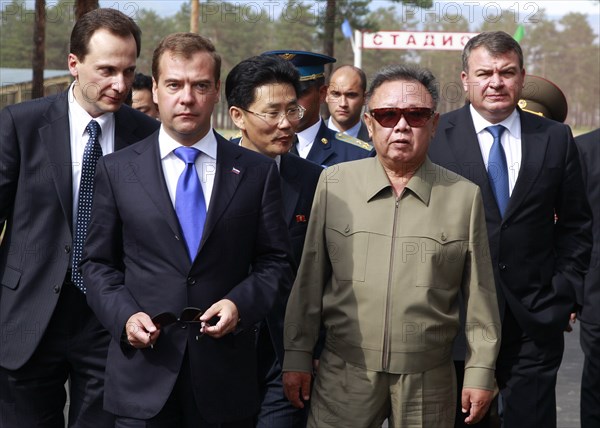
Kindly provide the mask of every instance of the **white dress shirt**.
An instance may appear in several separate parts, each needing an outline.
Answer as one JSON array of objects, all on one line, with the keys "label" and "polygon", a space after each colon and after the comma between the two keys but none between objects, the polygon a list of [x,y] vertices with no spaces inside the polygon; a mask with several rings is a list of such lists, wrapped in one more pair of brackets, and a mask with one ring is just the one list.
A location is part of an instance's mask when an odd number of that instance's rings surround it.
[{"label": "white dress shirt", "polygon": [[301,132],[297,132],[298,142],[297,149],[299,156],[305,159],[310,151],[320,128],[323,119],[319,119],[319,121],[313,125],[306,129]]},{"label": "white dress shirt", "polygon": [[89,135],[86,129],[87,126],[92,119],[96,120],[100,126],[101,130],[99,141],[103,155],[111,154],[114,150],[114,142],[115,122],[113,113],[106,113],[98,117],[94,118],[79,104],[74,95],[73,88],[76,83],[75,81],[69,89],[68,98],[68,110],[70,133],[71,166],[72,174],[73,220],[73,225],[76,224],[80,183],[82,172],[82,164],[85,147],[89,140]]},{"label": "white dress shirt", "polygon": [[353,126],[347,130],[345,131],[341,131],[337,128],[332,119],[332,117],[329,117],[327,125],[328,127],[336,132],[341,132],[345,134],[353,137],[358,138],[358,134],[360,130],[362,123],[360,120]]},{"label": "white dress shirt", "polygon": [[489,153],[493,143],[493,137],[485,128],[489,126],[498,125],[502,125],[506,128],[501,137],[501,143],[504,149],[507,161],[509,184],[509,194],[511,195],[519,174],[522,156],[521,126],[518,111],[515,109],[506,119],[499,123],[493,124],[484,119],[471,104],[470,109],[482,156],[486,169],[488,168]]},{"label": "white dress shirt", "polygon": [[[191,146],[201,151],[195,162],[196,170],[199,177],[203,192],[207,211],[208,211],[212,193],[216,171],[217,147],[217,141],[212,128],[203,138]],[[169,136],[161,125],[158,138],[161,163],[167,187],[174,208],[178,180],[185,168],[185,163],[175,155],[174,150],[183,146]]]}]

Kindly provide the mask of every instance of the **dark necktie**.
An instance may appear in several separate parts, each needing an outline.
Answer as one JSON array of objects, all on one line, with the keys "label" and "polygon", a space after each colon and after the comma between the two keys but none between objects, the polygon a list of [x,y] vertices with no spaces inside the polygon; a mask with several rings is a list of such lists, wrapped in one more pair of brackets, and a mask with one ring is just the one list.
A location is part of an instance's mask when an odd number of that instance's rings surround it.
[{"label": "dark necktie", "polygon": [[490,183],[502,217],[503,217],[509,200],[509,188],[507,163],[505,153],[501,141],[501,137],[506,128],[500,125],[486,127],[486,131],[490,133],[493,137],[493,143],[489,153],[488,164],[488,175]]},{"label": "dark necktie", "polygon": [[189,147],[178,147],[174,152],[177,157],[186,163],[185,168],[178,180],[175,202],[175,208],[184,236],[190,258],[193,262],[201,241],[206,215],[206,205],[200,181],[196,170],[195,161],[201,152],[195,148]]},{"label": "dark necktie", "polygon": [[297,148],[299,140],[298,141],[298,137],[295,133],[292,142],[292,144],[290,150],[290,152],[294,154],[299,156],[298,148]]},{"label": "dark necktie", "polygon": [[91,120],[86,128],[89,135],[89,139],[85,147],[84,151],[80,183],[76,221],[73,246],[72,263],[72,281],[85,295],[86,291],[82,276],[79,270],[79,264],[82,258],[83,246],[87,235],[87,231],[91,216],[92,203],[94,186],[94,179],[97,161],[102,155],[102,151],[99,141],[101,130],[100,125],[95,120]]}]

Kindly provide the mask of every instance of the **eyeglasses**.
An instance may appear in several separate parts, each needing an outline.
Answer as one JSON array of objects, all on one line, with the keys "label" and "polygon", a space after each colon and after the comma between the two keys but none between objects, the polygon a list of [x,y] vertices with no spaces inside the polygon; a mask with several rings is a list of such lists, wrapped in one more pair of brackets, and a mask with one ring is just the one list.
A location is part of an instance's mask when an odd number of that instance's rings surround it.
[{"label": "eyeglasses", "polygon": [[382,126],[386,128],[394,128],[403,115],[409,126],[417,128],[425,126],[429,119],[434,115],[435,111],[432,109],[424,107],[400,108],[391,107],[389,108],[379,108],[370,110],[370,115]]},{"label": "eyeglasses", "polygon": [[294,122],[298,121],[303,118],[305,112],[305,108],[299,105],[282,112],[276,112],[258,113],[239,107],[243,110],[249,113],[251,113],[259,117],[269,124],[274,125],[278,125],[285,116],[289,122]]}]

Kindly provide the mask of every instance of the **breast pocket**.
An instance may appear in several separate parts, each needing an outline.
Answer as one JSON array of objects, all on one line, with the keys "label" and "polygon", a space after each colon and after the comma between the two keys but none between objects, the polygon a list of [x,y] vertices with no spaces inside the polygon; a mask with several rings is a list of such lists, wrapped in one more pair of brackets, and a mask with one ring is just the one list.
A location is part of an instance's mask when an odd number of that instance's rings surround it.
[{"label": "breast pocket", "polygon": [[327,249],[334,276],[338,281],[353,281],[364,282],[365,278],[368,248],[369,242],[369,233],[363,230],[356,230],[349,224],[341,224],[329,225],[326,229],[327,245]]},{"label": "breast pocket", "polygon": [[462,279],[468,247],[468,243],[466,239],[462,239],[457,236],[451,236],[444,233],[439,236],[422,236],[413,238],[413,241],[419,243],[416,247],[412,249],[414,262],[416,262],[417,278],[416,286],[443,289],[451,289],[460,286]]}]

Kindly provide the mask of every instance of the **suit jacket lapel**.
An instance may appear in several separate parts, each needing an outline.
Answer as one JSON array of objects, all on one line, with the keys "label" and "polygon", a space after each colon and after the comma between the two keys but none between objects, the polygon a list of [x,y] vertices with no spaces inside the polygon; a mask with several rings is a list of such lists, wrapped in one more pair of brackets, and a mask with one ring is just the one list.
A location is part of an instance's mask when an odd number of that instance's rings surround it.
[{"label": "suit jacket lapel", "polygon": [[68,97],[66,91],[56,98],[54,102],[50,105],[44,117],[48,124],[39,128],[40,140],[44,143],[49,162],[49,172],[54,181],[57,192],[65,217],[72,231],[73,207],[73,202],[72,191],[73,193],[71,162],[70,133],[70,129],[68,113]]},{"label": "suit jacket lapel", "polygon": [[332,150],[331,138],[327,138],[327,131],[328,129],[324,121],[321,120],[321,124],[318,132],[313,142],[313,144],[306,159],[311,161],[320,165],[324,165],[328,158],[333,154]]},{"label": "suit jacket lapel", "polygon": [[181,237],[182,248],[187,252],[180,228],[177,216],[167,189],[159,152],[158,139],[159,131],[157,131],[133,149],[139,154],[138,159],[139,163],[133,163],[125,168],[131,168],[130,173],[135,176],[167,223],[175,235]]},{"label": "suit jacket lapel", "polygon": [[450,122],[450,126],[445,130],[440,130],[447,132],[446,140],[454,154],[456,161],[460,168],[460,174],[479,186],[481,190],[483,202],[487,213],[495,213],[499,222],[501,219],[497,203],[490,185],[487,170],[484,163],[476,132],[473,124],[473,120],[469,108],[469,104],[466,104],[457,114],[454,122]]},{"label": "suit jacket lapel", "polygon": [[297,179],[298,171],[290,161],[289,157],[293,155],[284,155],[281,157],[280,170],[282,196],[284,208],[284,219],[286,219],[288,226],[292,224],[295,208],[297,205],[300,194],[300,191]]},{"label": "suit jacket lapel", "polygon": [[200,245],[199,251],[201,251],[204,244],[212,232],[216,224],[231,201],[241,180],[245,173],[245,165],[237,162],[241,154],[240,149],[223,138],[219,134],[215,133],[217,138],[217,157],[216,174],[210,203],[207,215],[202,239]]},{"label": "suit jacket lapel", "polygon": [[115,151],[119,150],[138,140],[134,132],[136,130],[138,122],[135,119],[126,108],[123,107],[114,113],[115,123],[114,148]]},{"label": "suit jacket lapel", "polygon": [[518,207],[526,197],[534,183],[542,168],[548,143],[548,136],[544,133],[538,132],[539,125],[528,119],[526,114],[519,110],[521,125],[521,143],[522,157],[518,177],[507,207],[505,218],[508,218]]}]

